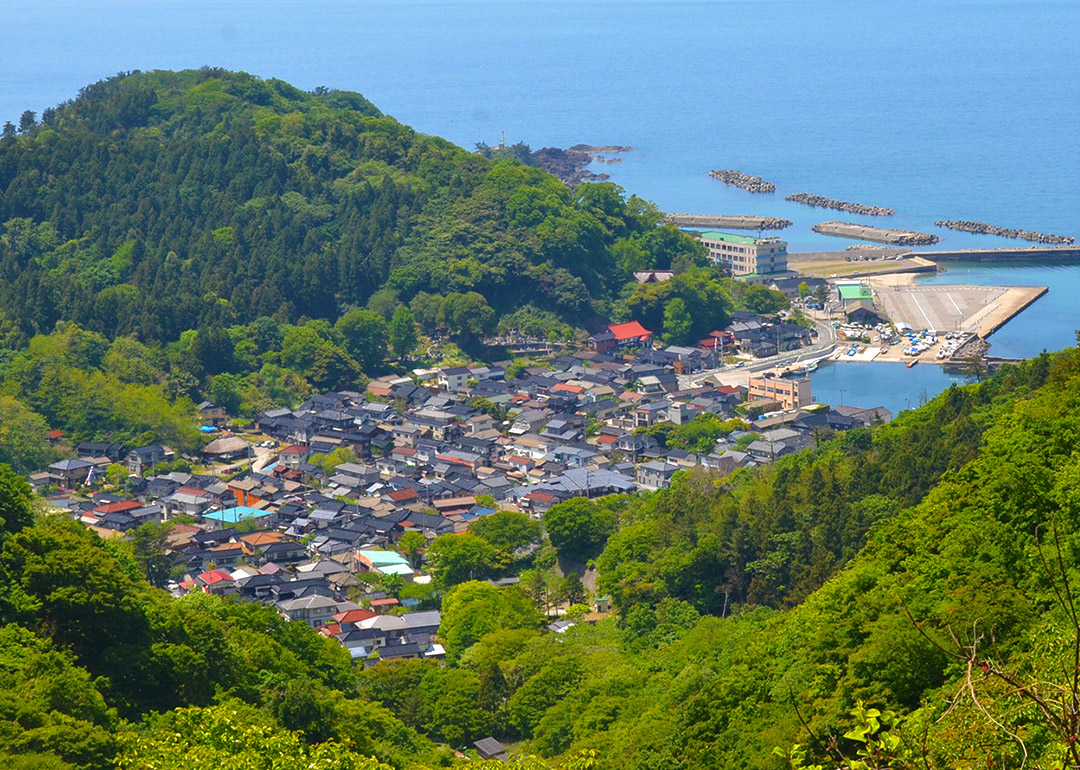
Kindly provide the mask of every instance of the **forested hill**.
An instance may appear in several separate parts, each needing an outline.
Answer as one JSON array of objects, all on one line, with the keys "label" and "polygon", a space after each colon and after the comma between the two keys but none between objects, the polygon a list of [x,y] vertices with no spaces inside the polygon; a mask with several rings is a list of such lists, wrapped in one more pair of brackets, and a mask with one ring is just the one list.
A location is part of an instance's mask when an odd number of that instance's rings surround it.
[{"label": "forested hill", "polygon": [[6,126],[0,144],[0,310],[26,337],[51,331],[59,319],[111,337],[133,334],[143,342],[171,342],[187,329],[223,328],[267,316],[286,324],[305,318],[336,320],[348,307],[390,307],[426,296],[425,309],[443,302],[431,324],[465,336],[494,330],[497,319],[512,327],[581,326],[605,316],[634,270],[691,265],[697,250],[691,240],[673,228],[660,226],[656,209],[609,184],[585,185],[572,192],[547,173],[511,162],[492,162],[435,137],[422,135],[384,115],[359,94],[320,88],[309,94],[280,81],[205,67],[199,71],[138,73],[117,76],[84,88],[75,100]]}]

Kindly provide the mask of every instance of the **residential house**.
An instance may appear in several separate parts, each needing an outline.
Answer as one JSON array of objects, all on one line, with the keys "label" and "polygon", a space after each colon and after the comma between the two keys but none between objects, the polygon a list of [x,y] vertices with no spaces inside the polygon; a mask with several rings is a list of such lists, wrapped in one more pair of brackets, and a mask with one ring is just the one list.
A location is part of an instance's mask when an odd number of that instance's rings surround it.
[{"label": "residential house", "polygon": [[472,374],[467,367],[458,367],[454,368],[447,368],[440,371],[438,375],[438,383],[441,388],[453,392],[465,387],[469,380],[472,379]]},{"label": "residential house", "polygon": [[278,454],[278,462],[289,469],[299,469],[303,464],[307,463],[313,451],[308,447],[294,444],[285,447],[280,450]]},{"label": "residential house", "polygon": [[50,481],[54,486],[69,488],[85,482],[91,469],[95,467],[93,463],[80,459],[69,459],[50,464],[48,470]]},{"label": "residential house", "polygon": [[228,421],[228,416],[225,408],[208,401],[203,401],[197,407],[201,421],[204,425],[208,425],[216,427]]},{"label": "residential house", "polygon": [[641,404],[635,409],[635,427],[648,427],[667,420],[669,407],[671,406],[671,402],[667,400],[658,401]]},{"label": "residential house", "polygon": [[682,466],[662,461],[652,461],[636,466],[635,477],[638,484],[651,489],[666,489],[670,487],[671,480],[675,472],[686,469]]},{"label": "residential house", "polygon": [[78,458],[83,459],[94,457],[106,457],[113,462],[118,462],[127,455],[127,448],[122,444],[116,443],[94,442],[82,442],[76,446],[76,454]]},{"label": "residential house", "polygon": [[175,458],[175,453],[168,447],[158,444],[154,444],[133,449],[127,454],[126,459],[130,473],[140,477],[144,476],[144,473],[159,464],[170,462]]},{"label": "residential house", "polygon": [[288,599],[277,603],[277,607],[289,621],[303,622],[314,628],[324,625],[332,620],[334,615],[342,611],[344,603],[330,597],[318,594]]}]

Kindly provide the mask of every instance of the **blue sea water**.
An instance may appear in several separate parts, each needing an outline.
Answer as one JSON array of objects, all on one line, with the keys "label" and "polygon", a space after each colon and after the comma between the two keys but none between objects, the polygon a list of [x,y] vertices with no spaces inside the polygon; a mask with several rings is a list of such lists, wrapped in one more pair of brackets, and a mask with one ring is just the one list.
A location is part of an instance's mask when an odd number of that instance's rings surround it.
[{"label": "blue sea water", "polygon": [[[1009,246],[1019,242],[934,229],[935,219],[977,219],[1005,226],[1080,236],[1080,140],[1079,14],[1075,0],[580,0],[363,0],[5,0],[0,6],[0,121],[71,98],[86,84],[123,70],[220,66],[281,78],[308,89],[321,85],[358,91],[403,122],[463,145],[523,141],[535,147],[583,143],[634,145],[621,163],[598,166],[626,189],[674,212],[778,215],[796,222],[784,235],[793,251],[841,248],[848,242],[811,233],[814,223],[838,218],[939,232],[947,248]],[[1052,292],[994,336],[995,353],[1018,356],[1069,345],[1079,322],[1070,298],[1080,292],[1080,274],[1074,269],[955,267],[944,281],[1046,283]],[[782,199],[798,190],[893,208],[899,213],[884,220],[802,207]],[[735,168],[775,182],[776,194],[755,196],[711,180],[706,172],[717,167]],[[924,385],[893,377],[914,393]]]},{"label": "blue sea water", "polygon": [[840,362],[824,364],[810,376],[813,401],[834,405],[851,405],[863,407],[883,406],[896,415],[902,410],[916,408],[934,397],[953,384],[964,384],[972,380],[967,376],[945,372],[942,367],[932,364],[920,364],[908,370],[903,363],[857,362]]}]

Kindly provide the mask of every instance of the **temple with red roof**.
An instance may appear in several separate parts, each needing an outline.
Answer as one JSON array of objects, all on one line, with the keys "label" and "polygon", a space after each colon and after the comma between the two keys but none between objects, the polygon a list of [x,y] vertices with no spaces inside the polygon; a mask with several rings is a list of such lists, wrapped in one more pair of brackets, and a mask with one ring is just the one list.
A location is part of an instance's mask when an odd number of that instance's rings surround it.
[{"label": "temple with red roof", "polygon": [[599,353],[610,353],[626,347],[649,347],[652,343],[653,332],[646,329],[637,321],[632,321],[609,326],[607,331],[590,337],[589,342],[590,349]]}]

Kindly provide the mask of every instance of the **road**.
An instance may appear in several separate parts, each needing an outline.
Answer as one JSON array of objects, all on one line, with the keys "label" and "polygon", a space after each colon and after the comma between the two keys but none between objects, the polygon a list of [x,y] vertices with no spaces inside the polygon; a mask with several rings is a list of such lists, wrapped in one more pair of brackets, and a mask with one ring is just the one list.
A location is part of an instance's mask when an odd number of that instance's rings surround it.
[{"label": "road", "polygon": [[679,378],[680,388],[689,389],[698,386],[705,378],[712,378],[726,385],[746,385],[751,375],[773,369],[780,369],[796,364],[824,360],[836,350],[836,331],[832,326],[830,321],[824,321],[814,318],[818,339],[812,345],[767,358],[757,359],[740,367],[726,365],[717,369],[706,370]]}]

